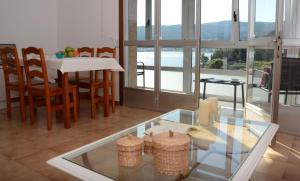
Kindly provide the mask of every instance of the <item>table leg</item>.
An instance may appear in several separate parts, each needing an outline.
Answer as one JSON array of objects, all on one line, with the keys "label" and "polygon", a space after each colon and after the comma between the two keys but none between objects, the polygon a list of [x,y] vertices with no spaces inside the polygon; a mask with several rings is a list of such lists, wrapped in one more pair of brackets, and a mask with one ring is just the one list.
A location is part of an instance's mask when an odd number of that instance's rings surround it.
[{"label": "table leg", "polygon": [[236,87],[238,86],[234,85],[234,111],[236,111]]},{"label": "table leg", "polygon": [[108,83],[109,79],[109,72],[108,70],[104,70],[103,72],[104,88],[103,92],[104,110],[104,117],[108,117],[109,115],[109,87]]},{"label": "table leg", "polygon": [[205,99],[206,89],[206,82],[204,82],[203,97],[203,101]]},{"label": "table leg", "polygon": [[244,93],[244,84],[241,85],[242,93],[242,106],[244,107],[245,106]]},{"label": "table leg", "polygon": [[[58,86],[62,88],[62,72],[59,70],[57,70],[57,82]],[[55,96],[55,104],[61,104],[63,103],[62,96]],[[56,114],[56,119],[59,120],[63,120],[62,117],[62,111],[57,111]]]},{"label": "table leg", "polygon": [[58,70],[57,71],[57,79],[58,83],[57,81],[59,87],[62,87],[62,72]]},{"label": "table leg", "polygon": [[69,85],[68,80],[68,73],[63,73],[62,77],[62,81],[63,97],[63,107],[65,120],[64,118],[64,124],[65,128],[69,128],[71,127],[70,122],[70,99],[68,89]]}]

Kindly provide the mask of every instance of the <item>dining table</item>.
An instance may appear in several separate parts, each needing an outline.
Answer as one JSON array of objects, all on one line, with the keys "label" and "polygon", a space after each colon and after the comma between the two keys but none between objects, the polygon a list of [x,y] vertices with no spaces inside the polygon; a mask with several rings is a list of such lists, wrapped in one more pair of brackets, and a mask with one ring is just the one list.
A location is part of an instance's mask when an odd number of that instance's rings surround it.
[{"label": "dining table", "polygon": [[58,80],[62,87],[63,91],[63,99],[64,121],[64,128],[71,128],[70,113],[70,98],[68,94],[69,80],[69,73],[88,71],[94,71],[98,70],[103,71],[103,82],[104,86],[103,91],[104,116],[104,117],[108,117],[110,115],[109,106],[109,71],[121,72],[125,70],[120,66],[120,65],[115,58],[111,58],[89,57],[79,57],[63,58],[59,59],[53,56],[45,57],[46,61],[47,69],[56,70],[58,74]]}]

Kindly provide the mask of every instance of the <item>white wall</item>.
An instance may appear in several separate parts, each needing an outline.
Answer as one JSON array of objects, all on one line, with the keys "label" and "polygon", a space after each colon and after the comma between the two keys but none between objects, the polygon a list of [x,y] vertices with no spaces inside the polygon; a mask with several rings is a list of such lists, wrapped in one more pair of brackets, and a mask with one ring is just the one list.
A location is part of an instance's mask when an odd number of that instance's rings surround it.
[{"label": "white wall", "polygon": [[58,47],[62,49],[67,46],[77,47],[88,46],[98,47],[105,46],[114,46],[114,40],[118,41],[118,0],[84,0],[86,1],[78,0],[59,0],[57,4],[58,8],[58,18]]},{"label": "white wall", "polygon": [[100,44],[101,32],[101,0],[84,0],[86,1],[78,0],[59,0],[57,5],[58,7],[58,46],[61,50],[66,46],[76,47],[89,46],[97,46]]},{"label": "white wall", "polygon": [[77,47],[86,46],[92,46],[96,47],[107,46],[116,46],[115,42],[118,42],[118,0],[35,0],[0,0],[0,43],[16,43],[18,49],[29,46],[44,47],[47,53],[52,53],[67,46]]},{"label": "white wall", "polygon": [[41,47],[45,48],[46,53],[55,52],[57,49],[57,15],[56,0],[0,0],[0,43],[15,43],[19,50],[24,47],[33,46]]},{"label": "white wall", "polygon": [[102,23],[101,38],[102,44],[106,46],[116,46],[118,47],[119,28],[118,23],[119,17],[118,19],[119,14],[118,9],[118,0],[104,0],[100,1],[102,2],[101,10],[102,14],[101,25]]}]

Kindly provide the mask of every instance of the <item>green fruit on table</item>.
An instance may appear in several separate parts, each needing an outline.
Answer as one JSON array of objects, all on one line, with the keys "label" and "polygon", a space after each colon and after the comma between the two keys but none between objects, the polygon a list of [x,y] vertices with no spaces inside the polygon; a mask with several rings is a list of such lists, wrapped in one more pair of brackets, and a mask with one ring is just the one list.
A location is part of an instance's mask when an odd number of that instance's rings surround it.
[{"label": "green fruit on table", "polygon": [[73,52],[75,50],[71,47],[66,47],[65,50],[65,52]]},{"label": "green fruit on table", "polygon": [[74,55],[73,51],[70,51],[67,53],[68,57],[73,57]]}]

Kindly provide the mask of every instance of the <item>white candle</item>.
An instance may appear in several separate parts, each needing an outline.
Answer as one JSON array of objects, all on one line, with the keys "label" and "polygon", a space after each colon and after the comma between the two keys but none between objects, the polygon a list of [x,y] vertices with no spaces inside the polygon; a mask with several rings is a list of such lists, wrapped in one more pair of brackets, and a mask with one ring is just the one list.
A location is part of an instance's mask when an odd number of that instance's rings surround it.
[{"label": "white candle", "polygon": [[213,104],[209,101],[205,100],[200,100],[200,103],[198,113],[198,123],[201,125],[206,125],[206,126],[210,124],[210,118],[211,110],[212,106],[210,105]]},{"label": "white candle", "polygon": [[211,102],[211,107],[212,105],[211,110],[212,114],[210,115],[212,116],[212,120],[217,121],[219,121],[219,117],[218,102],[218,98],[216,97],[210,97],[206,100]]}]

